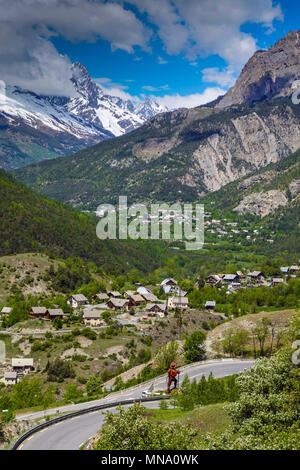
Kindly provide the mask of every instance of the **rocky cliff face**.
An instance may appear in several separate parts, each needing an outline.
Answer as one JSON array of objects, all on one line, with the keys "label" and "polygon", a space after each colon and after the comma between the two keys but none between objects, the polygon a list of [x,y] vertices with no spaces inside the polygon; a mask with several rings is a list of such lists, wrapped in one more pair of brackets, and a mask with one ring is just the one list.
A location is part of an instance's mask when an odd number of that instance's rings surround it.
[{"label": "rocky cliff face", "polygon": [[268,116],[260,115],[255,111],[237,118],[233,118],[219,127],[217,132],[204,139],[193,153],[192,159],[193,165],[190,170],[191,177],[196,170],[202,173],[205,186],[208,191],[215,191],[228,183],[244,176],[250,172],[261,168],[272,162],[276,162],[300,148],[300,133],[299,118],[288,105],[284,110],[275,106]]},{"label": "rocky cliff face", "polygon": [[95,209],[102,202],[116,203],[118,194],[128,195],[131,202],[168,201],[195,201],[208,192],[215,191],[227,184],[258,170],[268,165],[282,160],[300,147],[300,128],[299,121],[300,109],[292,104],[274,102],[268,105],[242,106],[220,110],[200,108],[189,110],[183,110],[155,116],[139,129],[120,138],[106,141],[60,161],[45,162],[42,166],[28,167],[16,173],[17,177],[39,192],[83,208]]},{"label": "rocky cliff face", "polygon": [[[300,206],[300,149],[286,158],[280,160],[276,163],[272,163],[265,168],[259,170],[250,176],[243,178],[224,186],[215,193],[206,195],[203,200],[204,204],[214,201],[214,207],[217,209],[236,212],[241,215],[250,214],[261,217],[274,216],[273,223],[277,224],[282,217],[290,218],[289,225],[293,220],[293,216],[289,215],[294,211],[298,214]],[[295,227],[298,227],[297,221],[295,218]],[[280,229],[284,228],[283,224]]]},{"label": "rocky cliff face", "polygon": [[265,99],[290,96],[293,91],[292,86],[295,80],[300,79],[300,31],[292,31],[287,35],[281,39],[273,46],[268,50],[260,50],[255,53],[251,59],[247,62],[235,84],[219,102],[216,107],[224,107],[236,104],[249,103],[257,102]]}]

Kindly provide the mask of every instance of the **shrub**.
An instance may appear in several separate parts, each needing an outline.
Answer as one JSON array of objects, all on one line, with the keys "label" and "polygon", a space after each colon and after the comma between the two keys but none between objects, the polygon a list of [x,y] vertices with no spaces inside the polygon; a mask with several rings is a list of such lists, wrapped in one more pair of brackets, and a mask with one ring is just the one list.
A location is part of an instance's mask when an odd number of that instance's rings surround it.
[{"label": "shrub", "polygon": [[63,382],[65,378],[73,378],[75,377],[75,373],[71,363],[67,361],[65,361],[61,359],[56,359],[53,363],[49,363],[48,369],[47,371],[48,377],[48,381],[52,382],[55,381],[59,382]]},{"label": "shrub", "polygon": [[118,413],[106,412],[105,424],[102,429],[101,436],[95,445],[95,450],[179,450],[184,450],[188,449],[191,441],[195,434],[189,427],[181,424],[175,423],[171,426],[166,426],[149,420],[145,414],[146,409],[139,404],[135,404],[126,410],[118,406]]}]

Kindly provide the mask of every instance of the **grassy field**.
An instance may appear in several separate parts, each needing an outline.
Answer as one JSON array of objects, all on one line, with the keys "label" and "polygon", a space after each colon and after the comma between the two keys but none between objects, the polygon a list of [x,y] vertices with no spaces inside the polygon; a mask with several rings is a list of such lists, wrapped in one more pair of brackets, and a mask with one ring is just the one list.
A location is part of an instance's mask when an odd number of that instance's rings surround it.
[{"label": "grassy field", "polygon": [[226,409],[226,404],[222,403],[223,404],[216,404],[199,407],[189,412],[183,411],[177,408],[164,410],[158,409],[150,409],[145,412],[149,417],[149,418],[155,421],[164,423],[169,422],[180,422],[198,430],[199,434],[204,434],[208,432],[222,432],[230,425],[231,421]]}]

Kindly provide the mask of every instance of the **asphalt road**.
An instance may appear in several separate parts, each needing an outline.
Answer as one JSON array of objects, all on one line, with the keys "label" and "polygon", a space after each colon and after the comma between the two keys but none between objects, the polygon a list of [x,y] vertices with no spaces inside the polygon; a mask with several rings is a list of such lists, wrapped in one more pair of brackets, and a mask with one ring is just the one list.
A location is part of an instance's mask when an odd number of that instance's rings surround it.
[{"label": "asphalt road", "polygon": [[[89,440],[99,429],[103,422],[103,410],[82,415],[50,426],[31,436],[21,444],[19,450],[76,450],[85,442]],[[216,378],[239,373],[252,367],[254,361],[250,361],[227,360],[198,365],[192,365],[184,370],[181,376],[181,381],[186,373],[190,379],[200,379],[202,375],[208,376],[211,371]],[[140,386],[111,395],[104,399],[83,404],[77,405],[71,405],[59,408],[62,411],[71,411],[97,404],[114,402],[120,399],[125,399],[140,398],[143,390],[148,388],[142,383]],[[154,381],[154,390],[166,388],[166,378],[159,378]],[[143,404],[150,408],[154,408],[158,406],[158,402]],[[44,412],[30,414],[31,418],[42,416]],[[53,410],[47,410],[47,414],[53,413]],[[25,415],[17,417],[24,420]]]}]

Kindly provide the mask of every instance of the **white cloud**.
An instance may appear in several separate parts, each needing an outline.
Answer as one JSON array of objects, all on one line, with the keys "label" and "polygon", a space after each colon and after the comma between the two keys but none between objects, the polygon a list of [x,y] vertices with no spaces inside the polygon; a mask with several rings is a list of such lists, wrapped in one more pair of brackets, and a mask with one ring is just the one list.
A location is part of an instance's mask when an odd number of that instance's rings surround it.
[{"label": "white cloud", "polygon": [[[113,82],[110,78],[104,77],[100,78],[93,78],[93,79],[101,88],[105,94],[121,98],[125,100],[129,100],[136,104],[140,102],[142,100],[137,96],[132,95],[125,91],[129,88],[128,86],[120,84],[120,83]],[[132,82],[132,80],[127,80],[128,82]]]},{"label": "white cloud", "polygon": [[73,42],[82,41],[94,42],[101,38],[110,42],[112,49],[121,49],[131,54],[135,45],[149,50],[147,45],[151,32],[136,17],[132,12],[115,2],[80,0],[0,0],[0,77],[7,82],[28,88],[39,93],[66,94],[72,93],[72,89],[69,83],[70,73],[70,62],[68,58],[60,55],[49,40],[51,37],[60,35],[68,40]]},{"label": "white cloud", "polygon": [[202,77],[204,82],[212,83],[216,83],[221,86],[224,87],[228,87],[233,85],[237,77],[233,70],[232,70],[228,68],[224,69],[220,69],[213,67],[211,68],[207,68],[202,70]]},{"label": "white cloud", "polygon": [[[260,24],[269,32],[274,28],[274,20],[282,20],[282,13],[279,5],[273,6],[272,0],[174,0],[9,0],[0,0],[0,78],[10,84],[15,84],[39,93],[68,95],[74,92],[69,80],[71,63],[68,57],[60,55],[50,41],[53,36],[61,36],[72,42],[84,41],[95,42],[100,38],[110,42],[112,50],[120,49],[132,54],[136,46],[150,52],[149,44],[151,37],[159,36],[167,54],[185,54],[192,65],[197,65],[196,58],[217,54],[225,60],[228,68],[223,70],[205,69],[203,76],[204,80],[209,81],[214,77],[214,82],[222,87],[229,86],[232,78],[256,49],[256,40],[251,34],[241,32],[241,25],[250,22]],[[115,93],[123,97],[127,96],[126,89],[119,84],[104,84],[110,94]],[[129,4],[133,5],[142,13],[148,16],[148,27],[128,8]],[[159,55],[156,60],[161,64],[167,63],[167,59]],[[134,60],[142,60],[137,55]]]},{"label": "white cloud", "polygon": [[205,104],[210,102],[216,99],[219,95],[224,95],[226,91],[220,88],[216,87],[212,87],[205,89],[204,93],[198,93],[187,95],[181,95],[177,94],[171,95],[166,95],[161,97],[157,96],[152,97],[157,103],[167,107],[169,110],[185,107],[190,108]]},{"label": "white cloud", "polygon": [[256,50],[256,40],[252,35],[241,32],[241,25],[250,22],[260,24],[269,31],[273,26],[274,20],[282,20],[283,16],[279,5],[273,6],[272,0],[179,0],[127,0],[149,16],[149,21],[158,27],[158,33],[168,54],[178,54],[184,52],[192,62],[198,56],[203,57],[213,54],[219,55],[230,65],[235,68],[240,68]]},{"label": "white cloud", "polygon": [[163,86],[156,87],[149,85],[142,86],[142,90],[143,89],[147,91],[156,92],[160,92],[158,91],[164,90],[169,88],[170,87],[166,84],[167,85],[161,85]]},{"label": "white cloud", "polygon": [[168,62],[168,61],[164,59],[160,56],[158,56],[158,63],[162,65],[165,64],[169,63]]}]

